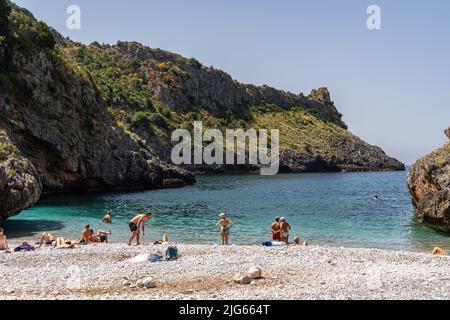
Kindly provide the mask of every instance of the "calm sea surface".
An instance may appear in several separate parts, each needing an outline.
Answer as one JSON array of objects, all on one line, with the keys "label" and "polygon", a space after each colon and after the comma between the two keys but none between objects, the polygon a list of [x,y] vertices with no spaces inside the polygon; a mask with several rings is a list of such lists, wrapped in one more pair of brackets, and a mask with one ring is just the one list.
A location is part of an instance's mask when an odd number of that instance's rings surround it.
[{"label": "calm sea surface", "polygon": [[[0,224],[11,238],[37,238],[41,232],[51,232],[56,236],[62,235],[69,238],[78,238],[85,224],[89,224],[95,229],[112,229],[111,242],[126,242],[129,235],[127,221],[136,214],[147,210],[156,215],[148,222],[144,242],[160,239],[165,232],[169,235],[170,240],[189,243],[218,243],[218,235],[215,225],[219,213],[225,211],[236,225],[231,231],[230,242],[238,244],[257,244],[270,239],[269,225],[275,216],[285,216],[293,228],[292,235],[297,234],[315,244],[352,247],[369,247],[420,251],[430,250],[437,245],[450,248],[450,236],[433,231],[414,222],[414,213],[407,189],[405,172],[390,172],[386,173],[328,173],[306,174],[282,174],[272,177],[264,177],[257,175],[227,175],[199,176],[196,186],[177,189],[122,193],[57,195],[45,198],[32,208]],[[100,222],[106,209],[113,211],[113,224],[108,226]],[[379,201],[372,200],[376,194],[380,197]]]}]

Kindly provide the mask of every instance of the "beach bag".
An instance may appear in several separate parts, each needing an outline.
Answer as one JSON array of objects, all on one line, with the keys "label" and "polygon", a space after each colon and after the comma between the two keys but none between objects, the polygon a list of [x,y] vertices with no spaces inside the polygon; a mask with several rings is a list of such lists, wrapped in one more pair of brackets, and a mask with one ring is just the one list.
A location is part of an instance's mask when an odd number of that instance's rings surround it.
[{"label": "beach bag", "polygon": [[35,248],[26,242],[24,242],[13,250],[16,252],[27,252],[34,251],[35,249]]},{"label": "beach bag", "polygon": [[153,263],[154,262],[159,262],[164,260],[164,256],[162,254],[158,253],[154,253],[149,255],[148,260],[149,261]]},{"label": "beach bag", "polygon": [[166,259],[169,260],[173,260],[177,259],[178,255],[178,251],[176,246],[169,246],[167,250],[166,251]]},{"label": "beach bag", "polygon": [[271,247],[273,245],[271,241],[266,241],[262,243],[262,246],[269,247]]}]

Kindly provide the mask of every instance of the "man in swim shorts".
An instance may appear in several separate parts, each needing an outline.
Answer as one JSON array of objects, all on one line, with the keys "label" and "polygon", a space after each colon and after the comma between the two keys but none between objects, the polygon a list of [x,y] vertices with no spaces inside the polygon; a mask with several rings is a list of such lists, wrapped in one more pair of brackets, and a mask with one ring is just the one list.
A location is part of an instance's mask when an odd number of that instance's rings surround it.
[{"label": "man in swim shorts", "polygon": [[145,219],[149,219],[153,216],[152,215],[151,213],[143,213],[136,216],[132,219],[129,222],[129,228],[132,233],[132,235],[130,239],[129,240],[128,244],[129,246],[135,237],[136,239],[136,243],[139,247],[140,243],[140,229],[142,229],[142,233],[144,237],[145,233]]},{"label": "man in swim shorts", "polygon": [[280,218],[278,217],[276,217],[274,222],[272,223],[270,227],[272,234],[272,240],[275,241],[280,241],[281,239],[280,221]]}]

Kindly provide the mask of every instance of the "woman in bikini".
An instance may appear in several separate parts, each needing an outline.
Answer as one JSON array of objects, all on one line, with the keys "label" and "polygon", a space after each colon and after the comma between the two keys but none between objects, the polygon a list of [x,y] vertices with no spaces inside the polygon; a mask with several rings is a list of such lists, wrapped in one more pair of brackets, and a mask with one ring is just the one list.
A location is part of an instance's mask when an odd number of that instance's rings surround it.
[{"label": "woman in bikini", "polygon": [[216,225],[216,227],[220,229],[221,240],[221,244],[224,245],[228,245],[229,232],[230,228],[234,225],[233,222],[226,217],[225,213],[221,213],[219,216],[220,220],[219,221]]}]

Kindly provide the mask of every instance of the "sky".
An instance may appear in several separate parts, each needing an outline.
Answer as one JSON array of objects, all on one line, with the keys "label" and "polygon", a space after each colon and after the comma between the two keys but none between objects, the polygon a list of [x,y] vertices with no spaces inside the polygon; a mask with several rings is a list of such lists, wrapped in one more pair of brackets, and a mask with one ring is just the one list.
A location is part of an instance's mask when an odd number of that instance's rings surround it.
[{"label": "sky", "polygon": [[[222,69],[241,82],[259,85],[265,84],[287,91],[309,94],[312,89],[325,86],[329,89],[332,99],[352,132],[371,144],[378,145],[391,155],[409,165],[447,141],[443,132],[450,124],[450,0],[413,1],[403,0],[340,0],[245,0],[133,0],[121,1],[97,0],[13,0],[19,5],[28,9],[38,18],[74,40],[87,44],[94,41],[113,44],[120,40],[137,41],[154,48],[159,48],[195,58],[206,65]],[[66,11],[70,5],[78,5],[81,10],[81,30],[69,30],[65,24],[69,16]],[[381,10],[381,30],[368,30],[366,22],[369,16],[366,9],[371,5],[378,5]]]}]

